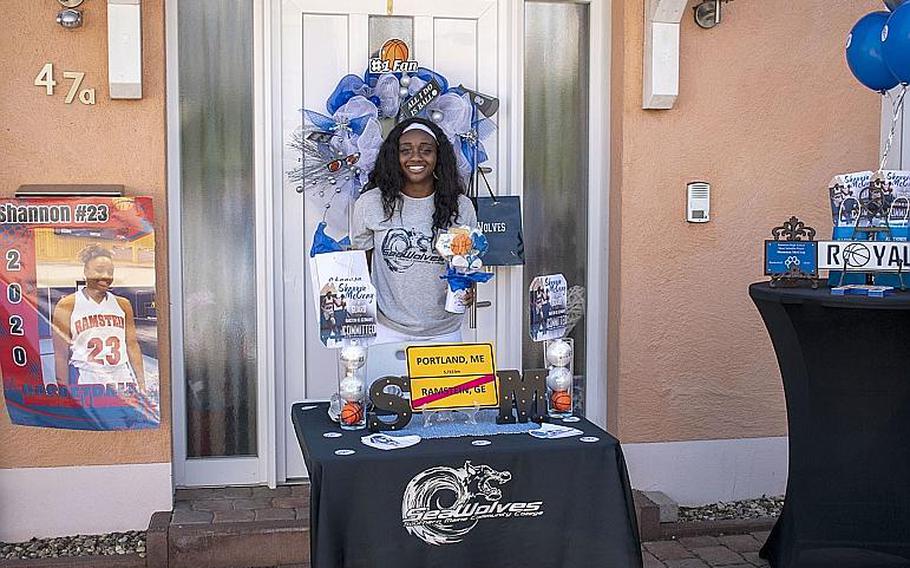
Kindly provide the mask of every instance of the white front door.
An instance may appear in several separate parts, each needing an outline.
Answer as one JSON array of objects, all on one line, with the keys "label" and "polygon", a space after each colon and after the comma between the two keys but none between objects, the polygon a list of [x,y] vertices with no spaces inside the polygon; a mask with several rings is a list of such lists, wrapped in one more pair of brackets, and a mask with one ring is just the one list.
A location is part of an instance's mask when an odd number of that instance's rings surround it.
[{"label": "white front door", "polygon": [[[347,74],[363,75],[372,52],[387,39],[400,38],[410,45],[412,59],[446,77],[450,82],[507,100],[500,68],[500,6],[497,0],[393,0],[282,0],[273,15],[274,105],[281,124],[275,123],[273,146],[275,165],[274,193],[276,232],[276,268],[281,268],[276,289],[277,375],[279,399],[286,403],[278,412],[279,445],[284,433],[284,456],[279,450],[278,479],[307,475],[289,416],[290,405],[295,401],[327,399],[337,388],[336,352],[322,346],[316,324],[307,256],[324,209],[290,180],[289,173],[300,164],[301,152],[288,144],[301,124],[303,108],[326,114],[326,100],[340,79]],[[522,344],[514,331],[522,328],[521,313],[512,299],[521,295],[518,269],[498,269],[495,284],[479,286],[476,320],[466,317],[464,341],[490,341],[497,344],[497,363],[517,368]],[[493,173],[487,176],[495,192],[506,174],[500,172],[499,163],[508,161],[508,119],[500,109],[497,132],[483,141]]]}]

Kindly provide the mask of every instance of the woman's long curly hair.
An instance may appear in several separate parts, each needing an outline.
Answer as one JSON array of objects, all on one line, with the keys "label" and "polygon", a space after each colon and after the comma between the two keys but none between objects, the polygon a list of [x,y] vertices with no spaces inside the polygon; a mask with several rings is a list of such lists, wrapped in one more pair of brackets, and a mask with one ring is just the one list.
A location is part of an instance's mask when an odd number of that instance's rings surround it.
[{"label": "woman's long curly hair", "polygon": [[403,121],[395,126],[388,135],[381,146],[373,169],[369,177],[366,189],[379,188],[384,212],[389,220],[403,202],[402,192],[405,182],[399,159],[399,140],[405,128],[414,123],[420,123],[430,128],[436,136],[437,144],[437,158],[433,182],[435,191],[434,198],[433,230],[447,230],[458,217],[458,197],[466,191],[459,176],[453,147],[446,135],[436,124],[421,118],[412,118]]}]

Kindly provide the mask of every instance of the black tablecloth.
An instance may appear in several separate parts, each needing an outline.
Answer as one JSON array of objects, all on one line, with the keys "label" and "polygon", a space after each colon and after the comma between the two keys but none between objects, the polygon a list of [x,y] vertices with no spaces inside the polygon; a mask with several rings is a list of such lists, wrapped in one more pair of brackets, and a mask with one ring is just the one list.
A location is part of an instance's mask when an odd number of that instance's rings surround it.
[{"label": "black tablecloth", "polygon": [[[640,567],[642,563],[634,508],[623,455],[618,441],[586,420],[571,425],[600,440],[589,444],[574,438],[541,441],[526,434],[503,434],[482,438],[491,442],[489,446],[474,446],[472,437],[424,440],[408,448],[384,452],[359,442],[368,431],[344,432],[342,438],[323,438],[324,432],[340,432],[339,427],[328,420],[326,403],[304,411],[308,405],[294,404],[292,418],[311,480],[311,560],[314,568],[442,568],[615,568]],[[413,534],[404,527],[404,519],[418,519],[420,504],[429,504],[429,509],[452,508],[457,491],[463,493],[461,512],[469,517],[442,530],[432,524],[412,526]],[[355,449],[354,455],[335,455],[338,449]]]},{"label": "black tablecloth", "polygon": [[910,566],[910,293],[899,293],[881,299],[835,296],[827,289],[773,289],[764,283],[751,285],[749,292],[767,326],[780,366],[787,403],[789,431],[789,475],[784,509],[761,553],[775,567],[823,567]]}]

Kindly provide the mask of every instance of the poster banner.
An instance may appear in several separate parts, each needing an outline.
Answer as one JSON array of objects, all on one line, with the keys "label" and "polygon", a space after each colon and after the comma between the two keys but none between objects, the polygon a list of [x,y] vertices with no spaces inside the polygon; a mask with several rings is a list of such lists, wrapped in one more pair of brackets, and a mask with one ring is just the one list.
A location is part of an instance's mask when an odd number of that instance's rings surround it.
[{"label": "poster banner", "polygon": [[[871,219],[863,216],[861,204],[869,198],[870,189],[880,190],[887,208],[887,213],[878,224],[883,224],[886,216],[890,229],[905,229],[910,223],[910,171],[883,170],[875,173],[868,171],[838,175],[833,178],[828,188],[833,219],[835,227],[868,227]],[[906,240],[906,231],[892,235],[893,240]]]},{"label": "poster banner", "polygon": [[863,171],[837,175],[830,181],[828,190],[834,227],[852,227],[856,224],[860,211],[859,200],[860,194],[868,185],[873,175],[873,171]]},{"label": "poster banner", "polygon": [[565,277],[561,274],[534,277],[529,287],[530,329],[530,336],[533,341],[538,342],[560,338],[566,334],[568,323],[568,308],[567,285]]},{"label": "poster banner", "polygon": [[101,197],[0,199],[0,350],[0,363],[6,407],[13,424],[79,430],[123,430],[155,428],[160,424],[155,273],[155,243],[151,197]]},{"label": "poster banner", "polygon": [[377,307],[376,292],[371,282],[364,250],[355,250],[317,254],[310,259],[316,296],[316,310],[322,343],[329,348],[341,348],[347,341],[358,340],[368,343],[376,336]]}]

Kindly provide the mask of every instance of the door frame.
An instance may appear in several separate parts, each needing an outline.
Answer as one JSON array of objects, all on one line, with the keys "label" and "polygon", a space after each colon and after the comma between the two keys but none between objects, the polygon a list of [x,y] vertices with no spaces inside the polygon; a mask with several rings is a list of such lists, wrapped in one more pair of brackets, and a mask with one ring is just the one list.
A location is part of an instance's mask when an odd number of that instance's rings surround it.
[{"label": "door frame", "polygon": [[[607,425],[608,385],[607,346],[609,335],[608,306],[610,233],[611,155],[612,130],[611,126],[612,12],[613,0],[589,0],[589,7],[589,138],[590,142],[589,161],[588,214],[588,289],[586,323],[587,350],[586,363],[586,418],[605,429]],[[598,379],[591,382],[592,375]]]},{"label": "door frame", "polygon": [[[609,232],[611,177],[611,135],[612,4],[614,0],[543,0],[589,5],[589,101],[588,204],[587,221],[588,225],[586,341],[586,418],[604,429],[607,424],[607,340],[609,336],[608,308]],[[524,0],[513,0],[506,7],[509,32],[506,54],[510,92],[524,94]],[[513,195],[523,195],[523,96],[516,96],[511,103],[513,116],[520,117],[512,126],[509,143],[503,145],[514,149],[514,157],[510,163],[509,180]],[[521,271],[517,274],[519,290],[511,299],[509,310],[524,311]],[[515,364],[521,365],[521,339],[518,335],[518,358]]]},{"label": "door frame", "polygon": [[[286,134],[289,98],[297,100],[281,89],[288,89],[289,80],[296,86],[297,77],[282,76],[282,69],[287,70],[288,60],[293,61],[297,57],[293,53],[284,61],[285,51],[295,48],[297,37],[283,34],[300,13],[335,15],[352,14],[348,25],[362,24],[370,14],[386,14],[386,0],[336,0],[332,2],[307,0],[272,0],[272,29],[281,31],[271,36],[273,58],[272,103],[274,111],[272,118],[272,180],[276,198],[274,203],[275,267],[282,267],[288,264],[295,264],[296,260],[283,257],[287,252],[281,244],[286,232],[290,229],[285,223],[282,203],[288,203],[293,213],[300,206],[284,180],[283,148],[286,144]],[[287,358],[281,347],[287,343],[283,323],[287,314],[297,314],[300,308],[295,295],[288,296],[284,287],[289,275],[284,275],[276,281],[276,371],[277,398],[281,401],[275,418],[278,435],[278,477],[280,481],[288,468],[288,457],[283,451],[292,451],[288,446],[288,429],[281,411],[296,402],[288,392],[288,380],[306,369],[308,361],[306,351],[294,353],[293,359]],[[490,13],[497,17],[497,25],[489,42],[501,46],[504,29],[500,22],[503,2],[495,0],[465,0],[455,5],[447,5],[444,10],[446,18],[481,18]],[[394,0],[395,14],[416,15],[415,26],[428,24],[429,17],[437,16],[442,12],[427,8],[425,0]],[[502,69],[503,49],[498,49],[497,71],[490,83],[502,85],[505,76]],[[511,297],[510,280],[497,278],[497,297]],[[493,313],[485,316],[494,322],[508,316],[502,311],[509,308],[495,301]],[[516,335],[512,350],[504,359],[520,361],[521,337]],[[498,348],[498,362],[503,360],[505,342],[501,336],[492,338]],[[496,147],[497,160],[504,156],[503,146],[506,142],[503,135]],[[415,45],[416,56],[429,51],[426,45]],[[495,172],[491,182],[496,184],[500,172]],[[348,72],[356,73],[362,70],[348,68]],[[290,112],[296,113],[297,107],[291,107]],[[310,298],[304,297],[302,302],[309,302]],[[308,394],[307,400],[317,400]]]},{"label": "door frame", "polygon": [[266,10],[269,0],[255,2],[253,6],[253,133],[254,147],[253,180],[254,185],[257,315],[257,457],[187,458],[184,350],[182,254],[181,245],[181,200],[179,83],[178,2],[191,0],[166,0],[166,104],[167,126],[168,242],[168,264],[171,305],[169,310],[170,332],[170,363],[174,483],[176,487],[189,486],[252,485],[267,484],[272,487],[276,485],[275,439],[274,336],[274,304],[273,235],[269,229],[272,219],[272,202],[267,165],[270,161],[271,147],[266,143],[270,138],[270,99],[265,96],[271,75],[269,66],[270,46],[265,40],[271,32]]},{"label": "door frame", "polygon": [[[284,378],[281,277],[273,271],[282,265],[281,251],[275,248],[282,230],[275,211],[274,191],[282,182],[281,155],[273,150],[281,145],[280,97],[281,0],[255,0],[253,23],[254,139],[254,187],[256,203],[257,297],[257,416],[259,456],[251,458],[186,459],[185,388],[183,358],[183,294],[180,219],[180,145],[177,5],[181,0],[166,0],[167,153],[170,307],[173,462],[175,486],[267,484],[272,487],[285,479],[285,408],[294,401],[285,400]],[[588,267],[586,329],[589,347],[586,362],[588,419],[604,428],[607,424],[607,372],[606,349],[608,334],[609,201],[611,162],[611,49],[613,0],[565,0],[589,5],[589,118]],[[524,0],[498,0],[498,31],[498,83],[515,96],[501,103],[498,121],[505,133],[498,145],[498,163],[510,165],[501,169],[499,187],[502,195],[523,195]],[[520,321],[524,310],[522,269],[506,269],[497,279],[496,321]],[[520,368],[522,334],[499,328],[496,336],[501,368]],[[420,0],[395,0],[399,5],[424,3]]]}]

